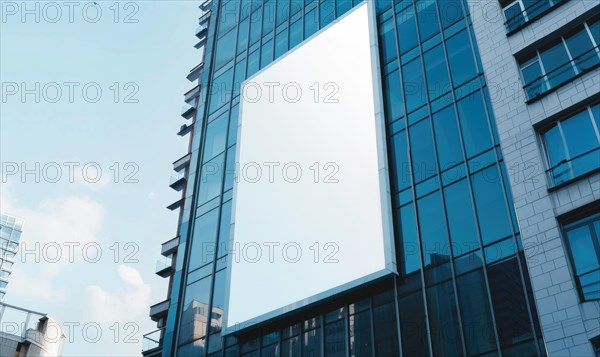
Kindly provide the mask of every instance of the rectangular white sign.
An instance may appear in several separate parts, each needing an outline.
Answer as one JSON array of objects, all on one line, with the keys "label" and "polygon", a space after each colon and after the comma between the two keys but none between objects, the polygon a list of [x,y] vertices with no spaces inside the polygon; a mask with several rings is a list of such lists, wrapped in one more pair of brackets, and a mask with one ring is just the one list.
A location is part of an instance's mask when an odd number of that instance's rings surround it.
[{"label": "rectangular white sign", "polygon": [[237,156],[238,167],[232,219],[232,246],[236,254],[230,254],[228,298],[224,327],[224,333],[230,333],[313,303],[345,290],[396,272],[384,120],[382,108],[381,86],[374,3],[370,1],[358,7],[243,83],[239,122]]}]

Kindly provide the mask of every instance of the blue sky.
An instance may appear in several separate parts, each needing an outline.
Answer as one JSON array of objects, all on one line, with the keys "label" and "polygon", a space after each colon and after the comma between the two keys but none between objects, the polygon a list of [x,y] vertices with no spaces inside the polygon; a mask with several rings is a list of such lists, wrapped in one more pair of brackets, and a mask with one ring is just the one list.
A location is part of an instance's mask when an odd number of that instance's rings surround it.
[{"label": "blue sky", "polygon": [[[193,86],[184,77],[200,60],[194,33],[200,13],[198,1],[153,1],[119,2],[117,15],[114,1],[76,2],[70,19],[69,8],[57,2],[62,14],[46,2],[27,2],[34,13],[22,18],[22,2],[2,1],[2,17],[0,21],[0,74],[2,85],[0,148],[2,171],[0,210],[25,218],[22,248],[16,259],[5,302],[34,310],[47,312],[60,323],[69,336],[63,352],[65,356],[106,355],[132,356],[140,354],[142,335],[156,328],[148,316],[148,306],[165,299],[167,281],[154,274],[156,261],[160,256],[160,244],[175,235],[177,215],[164,208],[177,199],[179,194],[167,187],[173,162],[186,152],[187,140],[175,135],[184,120],[179,115],[184,93]],[[33,92],[22,97],[25,88]],[[95,11],[98,7],[103,11],[99,17]],[[24,169],[32,170],[28,175],[22,175]],[[102,96],[95,95],[98,88],[102,90]],[[99,325],[101,336],[95,336]]]}]

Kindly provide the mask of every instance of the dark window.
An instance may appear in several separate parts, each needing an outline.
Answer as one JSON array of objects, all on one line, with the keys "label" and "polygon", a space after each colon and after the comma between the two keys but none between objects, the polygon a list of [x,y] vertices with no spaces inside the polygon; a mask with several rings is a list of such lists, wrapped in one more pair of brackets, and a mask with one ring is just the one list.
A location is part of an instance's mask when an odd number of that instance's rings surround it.
[{"label": "dark window", "polygon": [[325,325],[325,357],[346,357],[346,337],[345,326],[346,320],[342,319]]},{"label": "dark window", "polygon": [[419,223],[421,235],[421,240],[425,266],[432,265],[442,262],[441,258],[450,256],[445,228],[442,204],[439,191],[420,199],[418,202]]},{"label": "dark window", "polygon": [[481,90],[476,92],[462,99],[457,103],[461,129],[465,146],[466,153],[468,158],[473,157],[492,147],[493,145],[490,134],[487,116]]},{"label": "dark window", "polygon": [[452,250],[455,257],[477,249],[479,246],[472,203],[470,196],[469,188],[466,180],[462,180],[449,186],[444,189],[446,208],[449,224],[450,236],[452,244]]},{"label": "dark window", "polygon": [[448,75],[447,66],[442,45],[439,45],[424,54],[424,58],[427,78],[428,92],[430,100],[437,98],[443,94],[447,93],[450,89],[450,84]]},{"label": "dark window", "polygon": [[458,323],[458,313],[456,309],[456,300],[452,282],[449,281],[427,289],[427,299],[429,307],[429,317],[433,354],[436,356],[460,356],[464,355],[461,346],[460,331]]},{"label": "dark window", "polygon": [[417,31],[414,12],[414,8],[410,6],[403,11],[397,14],[398,31],[399,41],[400,53],[405,53],[413,48],[417,46],[418,42]]},{"label": "dark window", "polygon": [[564,236],[570,252],[571,262],[580,292],[580,294],[583,300],[596,300],[600,299],[600,212],[593,215],[563,226]]},{"label": "dark window", "polygon": [[451,167],[463,162],[463,157],[456,117],[453,105],[433,114],[433,123],[435,131],[437,152],[439,161],[440,169],[442,172]]},{"label": "dark window", "polygon": [[453,81],[455,88],[476,76],[476,70],[472,47],[467,30],[463,30],[458,34],[447,40],[447,48],[450,67]]},{"label": "dark window", "polygon": [[350,316],[349,326],[350,346],[350,357],[359,357],[372,355],[371,320],[371,311],[368,309]]},{"label": "dark window", "polygon": [[398,344],[395,305],[393,301],[380,306],[374,307],[373,311],[375,342],[375,355],[383,357],[387,356],[392,357],[396,356],[398,353]]},{"label": "dark window", "polygon": [[405,274],[409,274],[421,268],[419,253],[419,249],[417,237],[416,219],[413,204],[408,204],[400,209],[400,216],[403,247],[403,258]]},{"label": "dark window", "polygon": [[395,19],[391,18],[386,21],[380,26],[380,36],[381,50],[383,62],[385,64],[396,58],[397,53],[396,46],[396,41],[394,25],[394,20]]},{"label": "dark window", "polygon": [[409,132],[411,144],[412,165],[416,183],[420,182],[436,174],[436,161],[430,120],[427,118],[409,128]]},{"label": "dark window", "polygon": [[406,99],[407,113],[409,113],[425,104],[426,99],[422,65],[420,56],[403,66],[402,67],[402,77],[404,92]]},{"label": "dark window", "polygon": [[512,31],[536,19],[546,11],[552,7],[558,5],[562,0],[518,0],[514,1],[509,1],[503,8],[504,15],[506,20],[505,24],[509,32]]},{"label": "dark window", "polygon": [[574,115],[556,122],[542,133],[548,168],[548,177],[550,185],[554,186],[570,180],[596,169],[600,168],[600,137],[598,124],[600,113],[600,103],[592,107],[588,107]]}]

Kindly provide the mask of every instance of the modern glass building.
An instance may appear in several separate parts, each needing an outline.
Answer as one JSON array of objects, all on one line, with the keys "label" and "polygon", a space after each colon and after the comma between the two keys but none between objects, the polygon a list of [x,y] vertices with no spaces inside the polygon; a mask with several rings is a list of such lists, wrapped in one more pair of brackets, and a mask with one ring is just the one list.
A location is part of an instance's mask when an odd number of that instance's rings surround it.
[{"label": "modern glass building", "polygon": [[12,267],[14,263],[14,258],[17,252],[24,222],[22,219],[6,214],[0,214],[0,300],[2,300],[5,296],[9,278],[12,271]]},{"label": "modern glass building", "polygon": [[[364,2],[356,0],[215,0],[202,3],[197,47],[201,50],[201,63],[187,75],[195,86],[186,95],[182,116],[190,122],[182,126],[179,135],[190,137],[189,153],[175,162],[171,187],[182,192],[182,198],[168,208],[180,210],[177,236],[161,245],[166,261],[160,263],[156,273],[169,279],[167,298],[149,309],[160,329],[144,336],[144,356],[591,356],[600,353],[600,59],[600,3],[581,0],[485,0],[474,2],[459,0],[381,0],[374,3],[385,128],[397,273],[369,282],[232,333],[224,333],[231,256],[230,241],[242,82],[292,51]],[[277,286],[261,292],[264,301],[280,293]]]}]

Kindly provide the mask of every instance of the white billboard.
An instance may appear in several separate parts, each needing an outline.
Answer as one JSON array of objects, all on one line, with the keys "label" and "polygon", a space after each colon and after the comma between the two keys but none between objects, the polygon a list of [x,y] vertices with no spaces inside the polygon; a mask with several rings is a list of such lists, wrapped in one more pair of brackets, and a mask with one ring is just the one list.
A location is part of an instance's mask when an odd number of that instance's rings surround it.
[{"label": "white billboard", "polygon": [[238,132],[237,160],[238,164],[234,192],[228,296],[223,333],[228,334],[313,303],[345,290],[396,272],[384,119],[382,109],[381,86],[374,4],[370,1],[357,7],[243,83]]}]

